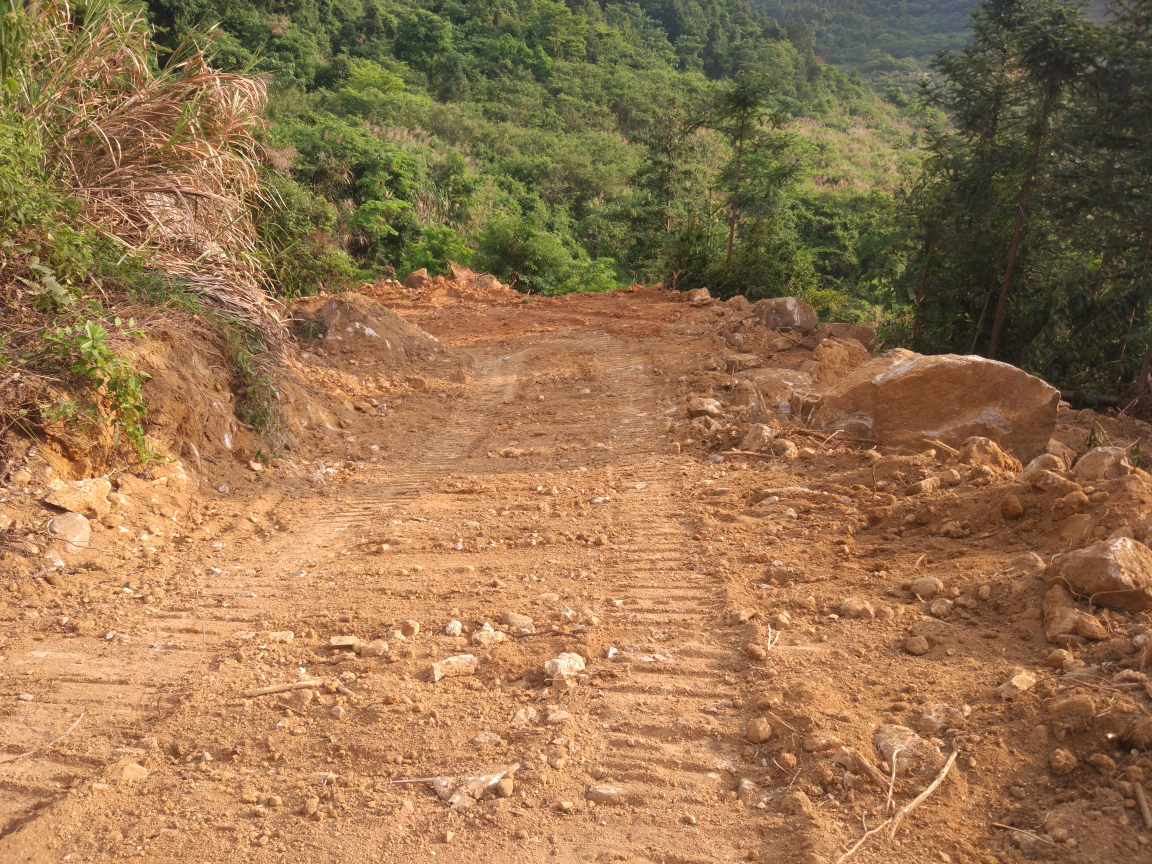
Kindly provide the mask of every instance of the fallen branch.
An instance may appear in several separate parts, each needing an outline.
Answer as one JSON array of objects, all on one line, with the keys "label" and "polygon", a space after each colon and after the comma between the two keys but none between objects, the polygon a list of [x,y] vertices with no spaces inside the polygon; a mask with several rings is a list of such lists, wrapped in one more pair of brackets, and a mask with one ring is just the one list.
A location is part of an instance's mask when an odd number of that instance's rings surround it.
[{"label": "fallen branch", "polygon": [[949,446],[938,440],[925,437],[926,438],[922,438],[922,442],[925,443],[942,448],[954,456],[959,456],[960,451]]},{"label": "fallen branch", "polygon": [[[901,822],[923,802],[944,780],[958,756],[958,751],[953,751],[942,770],[928,788],[914,799],[895,813],[889,833],[890,838],[894,838]],[[895,769],[895,759],[892,765]]]},{"label": "fallen branch", "polygon": [[993,822],[990,826],[1024,834],[1040,842],[1042,842],[1057,848],[1061,848],[1053,841],[1047,839],[1029,830],[1000,823]]},{"label": "fallen branch", "polygon": [[886,779],[882,773],[874,766],[861,754],[853,748],[845,748],[847,753],[851,756],[858,770],[864,773],[870,780],[875,785],[882,790],[887,783]]},{"label": "fallen branch", "polygon": [[324,683],[324,679],[309,679],[287,684],[274,685],[245,691],[243,695],[247,698],[276,694],[301,689],[317,687]]},{"label": "fallen branch", "polygon": [[0,758],[0,764],[19,761],[32,755],[45,747],[56,744],[76,729],[86,714],[85,709],[72,725],[63,733],[52,741],[43,743],[22,754]]},{"label": "fallen branch", "polygon": [[1135,794],[1144,822],[1146,828],[1152,831],[1152,809],[1150,809],[1149,803],[1141,781],[1135,781],[1132,783]]},{"label": "fallen branch", "polygon": [[903,748],[898,746],[893,752],[891,759],[891,776],[888,785],[888,790],[884,811],[886,814],[892,805],[892,798],[894,790],[897,767],[897,757]]},{"label": "fallen branch", "polygon": [[837,860],[836,864],[841,864],[848,858],[873,834],[881,830],[891,822],[891,818],[877,825],[874,829],[866,830],[861,838],[846,852]]}]

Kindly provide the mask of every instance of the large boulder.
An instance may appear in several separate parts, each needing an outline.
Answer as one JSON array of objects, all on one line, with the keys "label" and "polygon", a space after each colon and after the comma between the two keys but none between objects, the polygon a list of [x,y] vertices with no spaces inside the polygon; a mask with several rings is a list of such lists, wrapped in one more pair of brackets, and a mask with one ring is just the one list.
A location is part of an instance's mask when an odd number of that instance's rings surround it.
[{"label": "large boulder", "polygon": [[908,452],[923,450],[925,439],[938,440],[956,449],[972,436],[987,437],[1025,463],[1044,452],[1056,424],[1060,391],[1037,378],[1007,364],[979,357],[951,355],[924,356],[902,349],[892,349],[864,363],[823,393],[806,420],[813,428],[831,431],[841,428],[849,435]]},{"label": "large boulder", "polygon": [[813,308],[801,299],[794,297],[784,297],[760,300],[753,304],[753,311],[760,319],[764,327],[769,330],[796,330],[807,333],[815,329],[818,323],[818,317]]},{"label": "large boulder", "polygon": [[1086,548],[1054,556],[1048,565],[1045,576],[1050,583],[1063,585],[1076,595],[1084,598],[1096,605],[1121,611],[1136,612],[1152,609],[1152,549],[1128,537],[1118,537]]}]

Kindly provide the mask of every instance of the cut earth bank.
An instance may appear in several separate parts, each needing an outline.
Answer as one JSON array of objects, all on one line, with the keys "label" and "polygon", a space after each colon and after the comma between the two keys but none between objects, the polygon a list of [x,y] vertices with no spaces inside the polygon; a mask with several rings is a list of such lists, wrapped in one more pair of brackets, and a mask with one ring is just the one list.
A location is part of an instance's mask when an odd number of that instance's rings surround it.
[{"label": "cut earth bank", "polygon": [[158,331],[140,353],[149,366],[150,437],[172,460],[88,478],[83,455],[46,442],[15,441],[0,495],[0,524],[6,539],[0,595],[0,861],[14,861],[458,861],[834,862],[948,772],[909,816],[868,836],[853,862],[1152,861],[1149,665],[1152,479],[1132,462],[1146,425],[1070,409],[1048,385],[1000,363],[877,350],[871,330],[818,322],[799,300],[729,301],[651,290],[532,299],[462,270],[452,280],[418,278],[300,304],[312,334],[277,373],[283,429],[277,459],[257,460],[259,441],[233,417],[233,395],[209,340]]}]

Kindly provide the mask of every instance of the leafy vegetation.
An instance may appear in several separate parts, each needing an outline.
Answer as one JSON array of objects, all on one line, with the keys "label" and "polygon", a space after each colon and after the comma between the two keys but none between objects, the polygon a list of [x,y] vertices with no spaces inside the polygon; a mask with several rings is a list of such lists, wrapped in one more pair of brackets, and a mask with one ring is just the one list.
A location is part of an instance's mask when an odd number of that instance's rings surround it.
[{"label": "leafy vegetation", "polygon": [[[786,291],[819,292],[847,308],[854,301],[844,289],[859,270],[849,234],[824,228],[826,217],[851,224],[858,197],[871,195],[878,182],[892,189],[917,158],[906,156],[916,108],[902,109],[880,100],[863,84],[817,62],[807,30],[789,28],[738,0],[630,3],[476,0],[467,4],[432,0],[363,0],[331,6],[305,0],[289,10],[263,0],[151,0],[148,9],[170,48],[217,20],[222,27],[209,47],[216,65],[271,75],[265,184],[289,207],[274,203],[256,218],[266,267],[283,297],[378,274],[404,276],[415,268],[444,273],[450,260],[491,271],[524,291],[606,290],[637,279],[708,285],[716,292],[762,296]],[[756,116],[773,117],[776,168],[768,168],[770,143],[757,137],[743,206],[727,203],[736,186],[729,138],[714,110],[736,80],[750,82],[763,97]],[[663,181],[655,180],[658,137],[677,139]],[[861,184],[850,158],[865,139],[876,157]],[[817,230],[830,254],[808,254]],[[717,271],[711,243],[724,238],[722,266]],[[773,182],[765,173],[788,168]]]},{"label": "leafy vegetation", "polygon": [[975,8],[972,42],[962,52],[941,56],[933,63],[938,77],[924,88],[923,100],[946,113],[949,122],[934,124],[928,133],[926,169],[906,197],[888,273],[912,304],[912,344],[930,350],[979,351],[1023,366],[1071,390],[1111,394],[1133,382],[1144,387],[1152,358],[1151,275],[1147,264],[1152,241],[1152,159],[1146,113],[1152,88],[1152,5],[1145,0],[1115,6],[1105,26],[1094,24],[1076,7],[1049,0],[985,0]]}]

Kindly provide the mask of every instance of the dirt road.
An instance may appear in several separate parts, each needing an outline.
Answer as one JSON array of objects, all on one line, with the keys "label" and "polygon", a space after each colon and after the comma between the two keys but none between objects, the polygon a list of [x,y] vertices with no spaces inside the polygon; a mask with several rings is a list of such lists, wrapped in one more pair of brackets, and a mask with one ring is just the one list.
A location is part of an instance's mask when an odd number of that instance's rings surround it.
[{"label": "dirt road", "polygon": [[[123,857],[190,862],[468,861],[835,862],[865,833],[925,789],[956,749],[955,767],[895,835],[872,834],[851,861],[1005,862],[1035,856],[1085,862],[1152,860],[1138,806],[1124,802],[1146,758],[1111,744],[1084,716],[1051,718],[1047,705],[1069,693],[1086,694],[1088,715],[1148,713],[1148,694],[1108,683],[1066,688],[1049,665],[1040,612],[1043,586],[1010,568],[1048,540],[1004,527],[959,538],[870,530],[862,511],[877,497],[877,467],[852,449],[828,447],[800,460],[728,456],[720,463],[688,441],[682,399],[723,354],[717,313],[643,293],[467,308],[413,302],[399,311],[446,346],[462,374],[388,399],[384,413],[348,412],[345,423],[312,428],[304,450],[256,473],[242,461],[212,463],[192,485],[188,513],[144,512],[94,536],[94,551],[61,553],[66,566],[8,594],[2,664],[0,861],[97,861]],[[873,735],[885,723],[922,729],[921,769],[878,787],[840,748],[852,747],[888,774]],[[429,784],[393,781],[503,772],[513,781],[455,811]],[[938,617],[907,586],[918,576],[938,576],[956,611]],[[355,376],[369,363],[362,355],[327,352],[305,362]],[[465,653],[478,659],[475,675],[432,680],[432,664]],[[963,487],[955,505],[996,519],[993,489]],[[571,682],[547,678],[544,663],[569,652],[586,664]],[[1008,701],[997,688],[1022,669],[1040,679],[1035,691]],[[1065,775],[1050,768],[1055,747],[1080,753],[1079,768]],[[925,465],[925,457],[885,458],[879,477]],[[1147,621],[1109,620],[1116,635],[1133,636]],[[251,690],[314,680],[305,688],[252,697]],[[904,648],[914,632],[928,637],[922,657]],[[1085,760],[1094,751],[1116,764],[1097,768]],[[35,504],[9,491],[8,506]],[[923,730],[923,714],[946,718]]]}]

